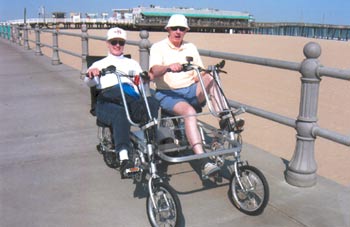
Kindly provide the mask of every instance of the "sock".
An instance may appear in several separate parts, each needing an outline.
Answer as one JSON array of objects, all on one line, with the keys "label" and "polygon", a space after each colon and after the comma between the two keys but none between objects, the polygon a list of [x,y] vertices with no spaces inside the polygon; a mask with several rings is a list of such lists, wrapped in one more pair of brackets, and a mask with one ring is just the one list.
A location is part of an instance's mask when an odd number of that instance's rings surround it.
[{"label": "sock", "polygon": [[130,159],[128,157],[128,151],[125,149],[124,149],[120,151],[119,154],[120,161],[126,160]]}]

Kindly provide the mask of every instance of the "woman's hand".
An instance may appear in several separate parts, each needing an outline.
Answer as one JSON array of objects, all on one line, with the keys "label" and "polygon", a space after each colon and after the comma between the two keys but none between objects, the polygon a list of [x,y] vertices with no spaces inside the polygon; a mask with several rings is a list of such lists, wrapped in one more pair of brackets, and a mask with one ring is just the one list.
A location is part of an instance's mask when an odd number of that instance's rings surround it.
[{"label": "woman's hand", "polygon": [[92,68],[87,71],[87,76],[91,79],[94,77],[96,77],[100,75],[100,70],[97,68]]}]

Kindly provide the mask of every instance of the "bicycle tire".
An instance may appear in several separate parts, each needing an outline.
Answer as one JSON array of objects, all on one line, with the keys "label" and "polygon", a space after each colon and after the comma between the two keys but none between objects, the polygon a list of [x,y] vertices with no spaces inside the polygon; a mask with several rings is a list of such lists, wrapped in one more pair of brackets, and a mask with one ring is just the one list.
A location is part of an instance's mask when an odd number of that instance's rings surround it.
[{"label": "bicycle tire", "polygon": [[[154,208],[150,194],[147,197],[146,206],[147,210],[147,214],[150,224],[154,227],[162,227],[175,226],[179,226],[181,216],[181,206],[180,201],[176,193],[172,187],[168,184],[163,182],[154,182],[153,185],[153,193],[158,210]],[[158,208],[163,209],[162,211]],[[167,201],[164,199],[166,197]]]},{"label": "bicycle tire", "polygon": [[252,215],[252,216],[261,214],[264,210],[268,203],[269,197],[269,188],[268,183],[264,175],[260,170],[253,166],[246,165],[244,166],[240,166],[238,169],[242,184],[246,188],[250,187],[245,192],[241,187],[233,171],[230,181],[230,187],[229,192],[231,201],[236,208],[240,211],[248,215]]}]

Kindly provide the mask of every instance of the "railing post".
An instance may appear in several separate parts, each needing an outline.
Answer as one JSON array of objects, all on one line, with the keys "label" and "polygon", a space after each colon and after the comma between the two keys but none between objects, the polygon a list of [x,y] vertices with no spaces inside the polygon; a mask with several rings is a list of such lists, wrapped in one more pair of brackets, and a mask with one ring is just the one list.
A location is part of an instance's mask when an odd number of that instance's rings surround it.
[{"label": "railing post", "polygon": [[61,64],[59,57],[58,44],[58,32],[56,29],[53,33],[53,37],[52,52],[52,65],[56,65]]},{"label": "railing post", "polygon": [[6,38],[6,34],[7,28],[6,24],[2,24],[1,27],[1,37],[5,39]]},{"label": "railing post", "polygon": [[312,134],[312,129],[317,123],[317,114],[320,79],[317,70],[320,64],[318,58],[321,54],[321,47],[316,42],[310,42],[304,46],[304,54],[306,58],[301,65],[300,71],[302,75],[301,81],[302,81],[300,102],[299,113],[296,125],[297,136],[296,147],[291,161],[290,162],[286,172],[286,180],[289,184],[301,187],[309,187],[315,185],[317,180],[316,172],[317,170],[317,166],[314,155],[314,150],[315,138]]},{"label": "railing post", "polygon": [[4,24],[4,32],[3,36],[4,38],[9,40],[9,36],[10,38],[9,34],[10,28],[9,30],[9,25],[8,24]]},{"label": "railing post", "polygon": [[26,23],[25,22],[23,29],[24,36],[23,43],[24,49],[29,50],[30,48],[28,40],[28,30],[29,30]]},{"label": "railing post", "polygon": [[83,77],[85,74],[87,70],[87,63],[86,59],[89,53],[88,39],[88,35],[87,30],[88,30],[86,24],[84,23],[81,28],[82,34],[81,38],[82,42],[82,65],[81,76]]},{"label": "railing post", "polygon": [[36,45],[35,55],[42,55],[41,47],[40,38],[40,29],[38,24],[36,24],[35,29]]},{"label": "railing post", "polygon": [[147,71],[148,71],[149,65],[149,53],[150,41],[148,40],[149,36],[149,35],[148,31],[144,30],[142,30],[139,35],[141,39],[140,43],[139,41],[139,46],[140,64],[142,70]]},{"label": "railing post", "polygon": [[7,25],[7,39],[9,40],[13,39],[12,38],[11,34],[12,30],[10,25]]},{"label": "railing post", "polygon": [[[140,65],[143,71],[148,71],[149,67],[149,49],[151,45],[150,41],[148,40],[149,36],[149,35],[148,31],[144,30],[142,30],[139,35],[141,39],[139,43],[139,47]],[[151,95],[149,83],[144,83],[145,91],[146,91],[146,95],[149,96]]]},{"label": "railing post", "polygon": [[19,25],[16,25],[15,28],[16,28],[15,31],[15,38],[16,44],[20,45],[21,46],[22,45],[21,40],[21,34],[20,30]]},{"label": "railing post", "polygon": [[12,23],[11,28],[11,32],[10,30],[11,34],[11,41],[14,43],[16,43],[16,25],[13,25]]},{"label": "railing post", "polygon": [[5,37],[3,36],[4,32],[2,31],[4,31],[3,27],[4,29],[4,26],[1,22],[0,24],[0,38],[1,38]]}]

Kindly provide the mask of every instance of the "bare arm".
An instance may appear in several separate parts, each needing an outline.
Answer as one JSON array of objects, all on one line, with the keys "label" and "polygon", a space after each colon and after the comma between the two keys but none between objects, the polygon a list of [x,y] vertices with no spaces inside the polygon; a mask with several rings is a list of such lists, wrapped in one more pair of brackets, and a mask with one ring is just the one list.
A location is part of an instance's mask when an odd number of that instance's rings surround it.
[{"label": "bare arm", "polygon": [[154,78],[163,76],[165,73],[170,72],[178,72],[182,70],[182,65],[178,63],[173,63],[175,64],[165,65],[154,65],[150,70],[153,76],[152,80]]}]

